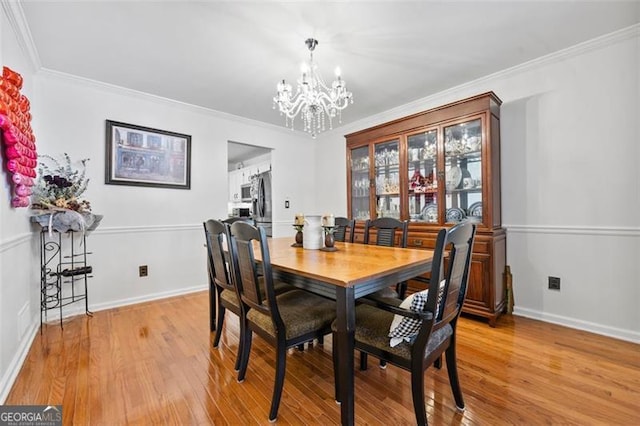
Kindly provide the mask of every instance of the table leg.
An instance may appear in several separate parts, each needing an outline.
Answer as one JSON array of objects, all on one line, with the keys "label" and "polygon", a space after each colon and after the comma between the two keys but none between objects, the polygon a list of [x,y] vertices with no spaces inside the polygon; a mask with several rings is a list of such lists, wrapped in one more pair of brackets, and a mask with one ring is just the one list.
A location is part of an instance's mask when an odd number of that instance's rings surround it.
[{"label": "table leg", "polygon": [[336,340],[339,364],[338,379],[338,391],[340,392],[341,408],[341,421],[342,425],[354,425],[355,414],[354,413],[354,346],[355,320],[355,307],[354,292],[353,288],[338,287],[336,292],[337,314],[337,325]]}]

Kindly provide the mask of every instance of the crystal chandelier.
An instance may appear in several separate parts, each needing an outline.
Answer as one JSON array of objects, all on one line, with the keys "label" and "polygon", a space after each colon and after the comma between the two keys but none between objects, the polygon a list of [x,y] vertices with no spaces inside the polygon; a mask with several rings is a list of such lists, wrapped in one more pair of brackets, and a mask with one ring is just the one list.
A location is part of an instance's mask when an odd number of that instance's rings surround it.
[{"label": "crystal chandelier", "polygon": [[341,79],[339,68],[336,68],[336,79],[332,83],[330,89],[325,83],[321,76],[317,71],[317,65],[313,59],[313,52],[318,43],[317,39],[309,38],[305,42],[310,52],[310,59],[308,64],[303,64],[301,77],[297,80],[297,90],[294,96],[291,85],[286,83],[284,79],[277,86],[277,94],[273,99],[273,108],[278,107],[280,114],[285,116],[285,124],[293,130],[295,117],[301,112],[304,127],[304,131],[308,132],[313,137],[325,130],[325,116],[328,116],[330,130],[332,127],[332,119],[337,116],[341,123],[341,111],[346,108],[349,103],[353,103],[353,97],[351,92],[347,91],[345,81]]}]

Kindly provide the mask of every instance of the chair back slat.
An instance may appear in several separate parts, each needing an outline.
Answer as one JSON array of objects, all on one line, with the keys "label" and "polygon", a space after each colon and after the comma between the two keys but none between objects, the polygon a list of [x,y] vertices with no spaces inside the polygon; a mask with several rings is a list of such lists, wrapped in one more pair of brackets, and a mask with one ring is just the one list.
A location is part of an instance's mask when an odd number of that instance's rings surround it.
[{"label": "chair back slat", "polygon": [[447,296],[440,308],[439,320],[446,319],[452,315],[456,315],[459,308],[459,296],[466,286],[464,282],[467,264],[467,256],[470,252],[468,243],[462,243],[464,244],[454,245],[450,251],[449,266],[450,270],[449,274],[449,278],[447,282]]},{"label": "chair back slat", "polygon": [[392,218],[377,218],[379,219],[369,220],[365,221],[364,241],[365,245],[371,243],[371,231],[376,230],[376,245],[382,246],[407,248],[408,225],[408,221],[402,221]]},{"label": "chair back slat", "polygon": [[238,263],[238,267],[242,284],[242,292],[243,298],[249,299],[252,305],[262,305],[263,302],[258,277],[254,265],[253,247],[251,241],[237,241]]},{"label": "chair back slat", "polygon": [[353,243],[354,239],[355,220],[350,220],[344,217],[336,217],[335,222],[336,228],[334,232],[334,237],[335,241],[344,242],[348,242]]},{"label": "chair back slat", "polygon": [[395,229],[378,229],[377,234],[376,244],[380,246],[386,246],[391,247],[395,245]]},{"label": "chair back slat", "polygon": [[[239,221],[231,225],[229,235],[231,256],[241,301],[248,306],[270,316],[274,310],[275,296],[273,281],[266,236],[264,229],[255,227],[245,222]],[[255,260],[253,241],[258,241],[261,252],[263,275],[259,275],[258,266]]]},{"label": "chair back slat", "polygon": [[224,243],[226,232],[226,225],[220,221],[214,220],[207,220],[204,224],[205,235],[207,250],[208,267],[210,278],[215,284],[225,289],[235,291],[228,265],[224,255]]}]

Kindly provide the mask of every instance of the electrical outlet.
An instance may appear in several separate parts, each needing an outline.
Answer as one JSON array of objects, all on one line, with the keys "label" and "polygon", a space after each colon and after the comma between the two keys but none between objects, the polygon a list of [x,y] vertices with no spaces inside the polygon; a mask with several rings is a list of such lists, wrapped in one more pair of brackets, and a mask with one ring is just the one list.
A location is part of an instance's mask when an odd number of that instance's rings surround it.
[{"label": "electrical outlet", "polygon": [[560,290],[560,283],[561,281],[559,277],[555,277],[549,276],[548,279],[548,288],[554,290]]},{"label": "electrical outlet", "polygon": [[146,277],[148,274],[148,266],[146,265],[142,265],[140,266],[139,267],[139,277]]},{"label": "electrical outlet", "polygon": [[285,200],[285,207],[286,209],[290,208],[290,204],[289,200]]}]

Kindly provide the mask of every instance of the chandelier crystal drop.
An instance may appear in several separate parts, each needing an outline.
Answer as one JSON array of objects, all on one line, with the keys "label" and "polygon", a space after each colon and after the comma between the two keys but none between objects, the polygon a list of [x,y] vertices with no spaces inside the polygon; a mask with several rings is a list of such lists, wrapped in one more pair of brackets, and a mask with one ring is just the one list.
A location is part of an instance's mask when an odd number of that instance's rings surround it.
[{"label": "chandelier crystal drop", "polygon": [[292,91],[292,86],[283,79],[277,86],[277,94],[273,99],[273,109],[277,106],[280,114],[285,116],[285,124],[293,130],[295,117],[301,113],[304,129],[314,137],[325,129],[326,116],[328,117],[329,127],[332,130],[332,119],[337,116],[341,123],[341,113],[348,105],[353,103],[353,94],[346,89],[346,82],[341,78],[339,68],[336,69],[336,78],[328,88],[321,76],[317,71],[317,65],[313,59],[313,52],[318,43],[317,39],[309,38],[305,42],[310,52],[310,59],[308,64],[303,64],[301,77],[297,81],[297,89],[294,95]]}]

